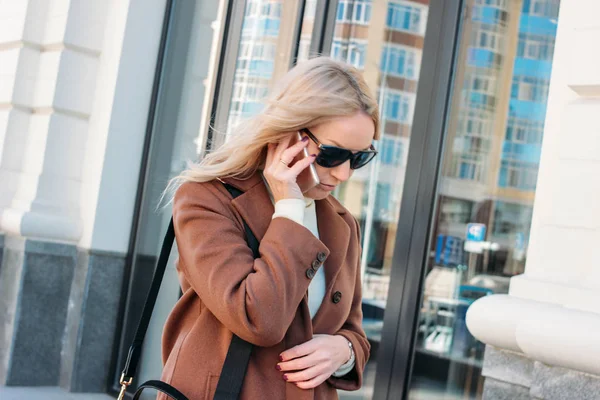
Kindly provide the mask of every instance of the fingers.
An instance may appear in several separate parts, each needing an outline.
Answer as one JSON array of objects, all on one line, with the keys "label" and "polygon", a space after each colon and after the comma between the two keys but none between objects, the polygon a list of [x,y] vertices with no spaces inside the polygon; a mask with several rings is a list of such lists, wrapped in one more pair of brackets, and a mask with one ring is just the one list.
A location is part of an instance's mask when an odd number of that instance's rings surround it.
[{"label": "fingers", "polygon": [[297,162],[291,167],[290,166],[290,171],[296,176],[298,175],[311,164],[315,161],[316,157],[316,155],[309,155],[311,156],[302,159]]},{"label": "fingers", "polygon": [[289,371],[294,371],[303,370],[307,368],[311,367],[317,364],[319,360],[317,354],[314,352],[310,354],[303,357],[299,357],[288,361],[277,363],[278,367],[277,369],[284,372]]},{"label": "fingers", "polygon": [[326,366],[322,365],[321,363],[310,368],[305,369],[301,371],[288,373],[284,374],[284,380],[291,383],[309,381],[326,373]]},{"label": "fingers", "polygon": [[317,387],[328,379],[330,375],[329,375],[325,373],[317,376],[312,379],[307,381],[297,382],[296,384],[299,388],[304,389],[309,389]]},{"label": "fingers", "polygon": [[308,355],[312,353],[318,349],[318,341],[317,343],[314,338],[308,341],[299,345],[293,347],[285,351],[280,354],[280,361],[288,361],[296,358],[301,357]]},{"label": "fingers", "polygon": [[286,146],[284,150],[280,155],[280,159],[284,161],[288,164],[292,162],[297,155],[308,145],[308,137],[304,137],[306,138],[290,147],[286,147],[290,140],[288,138]]},{"label": "fingers", "polygon": [[[288,136],[279,142],[276,146],[276,147],[273,160],[270,161],[275,162],[279,162],[279,160],[283,159],[284,152],[287,150],[291,139],[292,138]],[[284,159],[284,161],[289,162],[294,158],[290,159],[291,160]]]}]

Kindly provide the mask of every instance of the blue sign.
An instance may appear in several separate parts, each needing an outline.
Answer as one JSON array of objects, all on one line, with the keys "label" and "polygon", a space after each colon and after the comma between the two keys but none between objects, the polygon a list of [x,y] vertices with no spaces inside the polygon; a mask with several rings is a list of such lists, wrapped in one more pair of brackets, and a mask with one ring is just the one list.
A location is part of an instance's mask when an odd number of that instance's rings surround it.
[{"label": "blue sign", "polygon": [[486,226],[483,224],[475,223],[471,223],[467,225],[467,229],[466,240],[473,242],[481,242],[485,240]]},{"label": "blue sign", "polygon": [[463,259],[463,239],[453,236],[448,236],[441,234],[437,237],[435,256],[435,263],[439,265],[454,266],[461,264]]}]

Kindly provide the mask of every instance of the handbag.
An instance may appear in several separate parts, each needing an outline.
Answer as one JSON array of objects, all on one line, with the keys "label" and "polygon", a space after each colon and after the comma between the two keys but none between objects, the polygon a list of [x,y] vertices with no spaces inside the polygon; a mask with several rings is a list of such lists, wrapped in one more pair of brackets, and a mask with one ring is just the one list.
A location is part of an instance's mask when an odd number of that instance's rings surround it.
[{"label": "handbag", "polygon": [[[172,216],[165,236],[155,270],[152,282],[136,332],[134,339],[130,347],[126,363],[119,381],[121,389],[117,400],[123,400],[128,387],[132,384],[141,354],[143,342],[157,298],[175,236]],[[236,400],[239,396],[250,357],[253,345],[243,340],[234,334],[231,341],[222,369],[215,393],[214,400]],[[144,389],[154,389],[163,393],[175,400],[188,400],[186,396],[169,384],[158,380],[150,380],[141,384],[134,393],[133,400],[138,400]],[[244,226],[247,242],[252,251],[255,259],[259,257],[259,242],[244,221]],[[232,186],[222,182],[234,199],[243,192]]]}]

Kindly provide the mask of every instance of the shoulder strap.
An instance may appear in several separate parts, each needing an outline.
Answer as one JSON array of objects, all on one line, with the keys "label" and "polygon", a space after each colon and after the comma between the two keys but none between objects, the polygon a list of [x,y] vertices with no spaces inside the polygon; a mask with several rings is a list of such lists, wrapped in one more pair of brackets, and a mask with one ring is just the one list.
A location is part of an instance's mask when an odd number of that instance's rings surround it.
[{"label": "shoulder strap", "polygon": [[[237,400],[241,391],[242,386],[253,347],[252,343],[246,342],[233,333],[232,338],[222,369],[215,393],[214,400]],[[259,258],[259,243],[247,224],[244,221],[244,226],[246,234],[246,238],[249,246],[252,250],[255,258]],[[233,186],[223,183],[234,199],[243,193]]]},{"label": "shoulder strap", "polygon": [[[142,314],[132,343],[130,347],[126,363],[121,376],[121,382],[131,381],[136,372],[140,357],[144,338],[146,334],[167,264],[175,236],[172,216],[165,235],[150,289],[148,293]],[[231,343],[222,369],[215,396],[215,400],[236,400],[239,395],[249,360],[252,348],[251,344],[233,335]],[[259,243],[247,224],[244,222],[246,237],[249,246],[252,250],[255,258],[259,258]],[[244,192],[230,185],[223,183],[234,199]]]}]

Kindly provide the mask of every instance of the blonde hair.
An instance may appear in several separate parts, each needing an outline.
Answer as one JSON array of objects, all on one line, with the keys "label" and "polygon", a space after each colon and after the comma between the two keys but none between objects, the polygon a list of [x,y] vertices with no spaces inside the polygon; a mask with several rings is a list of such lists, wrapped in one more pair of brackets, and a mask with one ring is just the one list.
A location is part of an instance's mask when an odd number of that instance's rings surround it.
[{"label": "blonde hair", "polygon": [[184,182],[206,182],[218,178],[234,177],[240,179],[246,179],[265,166],[267,144],[280,142],[287,135],[292,134],[300,129],[315,126],[333,118],[353,115],[361,110],[372,118],[375,126],[375,139],[379,139],[379,111],[377,103],[361,74],[353,66],[325,57],[318,57],[300,63],[288,71],[277,84],[266,102],[265,107],[260,113],[236,127],[230,139],[219,148],[205,156],[201,162],[192,164],[178,176],[172,179],[167,188],[167,192],[174,192]]}]

